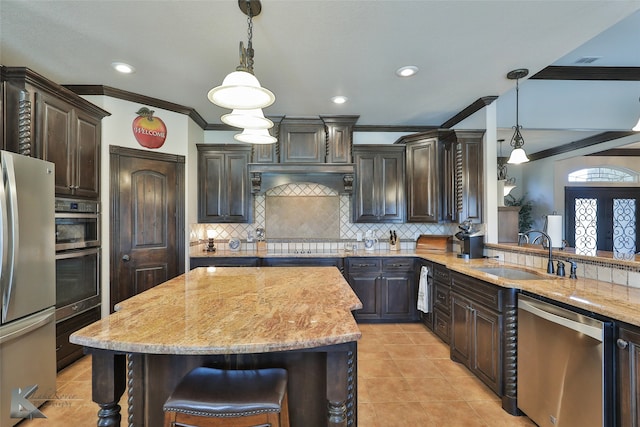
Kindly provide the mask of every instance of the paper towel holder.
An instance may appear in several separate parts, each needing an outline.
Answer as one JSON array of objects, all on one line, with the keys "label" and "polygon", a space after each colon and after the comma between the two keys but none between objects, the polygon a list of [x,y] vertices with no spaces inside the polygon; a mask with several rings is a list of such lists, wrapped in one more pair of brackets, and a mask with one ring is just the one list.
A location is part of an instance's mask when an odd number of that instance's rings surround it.
[{"label": "paper towel holder", "polygon": [[[564,249],[566,242],[562,237],[563,233],[562,226],[562,216],[558,215],[556,211],[553,211],[552,214],[546,215],[543,229],[550,237],[551,242],[553,243],[557,242],[555,248]],[[549,217],[554,217],[553,224],[550,224]],[[543,238],[542,242],[544,247],[545,242]]]}]

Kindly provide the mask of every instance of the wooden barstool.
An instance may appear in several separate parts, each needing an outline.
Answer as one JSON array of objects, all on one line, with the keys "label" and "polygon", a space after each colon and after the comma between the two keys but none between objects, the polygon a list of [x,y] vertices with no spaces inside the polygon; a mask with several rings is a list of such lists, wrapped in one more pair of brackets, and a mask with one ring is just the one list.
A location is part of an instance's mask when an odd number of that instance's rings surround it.
[{"label": "wooden barstool", "polygon": [[205,367],[198,367],[189,372],[179,383],[165,403],[163,408],[165,412],[165,427],[177,427],[181,426],[196,427],[247,427],[260,426],[289,427],[287,388],[287,370],[278,368],[250,370],[223,370]]}]

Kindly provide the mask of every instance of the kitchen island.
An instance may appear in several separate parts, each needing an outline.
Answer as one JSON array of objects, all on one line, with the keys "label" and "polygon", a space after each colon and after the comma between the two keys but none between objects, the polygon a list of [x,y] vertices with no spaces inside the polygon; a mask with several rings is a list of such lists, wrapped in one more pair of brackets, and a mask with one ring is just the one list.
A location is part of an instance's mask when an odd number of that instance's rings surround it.
[{"label": "kitchen island", "polygon": [[226,369],[247,369],[267,367],[283,367],[289,371],[289,403],[291,427],[357,425],[357,342],[361,334],[351,312],[363,306],[336,267],[238,267],[234,268],[198,268],[117,304],[115,313],[74,333],[69,341],[83,346],[92,357],[93,400],[101,407],[98,416],[100,426],[119,426],[121,417],[118,402],[127,387],[129,394],[129,426],[160,426],[163,418],[162,405],[179,380],[195,366],[208,366]]}]

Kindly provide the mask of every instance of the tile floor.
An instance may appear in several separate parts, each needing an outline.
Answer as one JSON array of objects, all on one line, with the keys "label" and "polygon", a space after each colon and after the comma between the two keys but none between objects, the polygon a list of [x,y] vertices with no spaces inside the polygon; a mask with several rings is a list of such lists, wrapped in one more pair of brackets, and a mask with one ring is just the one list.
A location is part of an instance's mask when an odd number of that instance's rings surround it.
[{"label": "tile floor", "polygon": [[[450,360],[448,346],[422,325],[423,324],[360,324],[363,336],[359,343],[358,356],[358,427],[487,427],[536,426],[528,418],[511,416],[501,409],[499,398],[464,367]],[[97,407],[91,400],[91,365],[89,357],[85,357],[59,373],[57,379],[57,399],[46,403],[41,409],[48,418],[24,421],[18,426],[22,427],[55,426],[96,426]],[[120,404],[126,412],[126,395]],[[126,426],[124,413],[122,426]]]}]

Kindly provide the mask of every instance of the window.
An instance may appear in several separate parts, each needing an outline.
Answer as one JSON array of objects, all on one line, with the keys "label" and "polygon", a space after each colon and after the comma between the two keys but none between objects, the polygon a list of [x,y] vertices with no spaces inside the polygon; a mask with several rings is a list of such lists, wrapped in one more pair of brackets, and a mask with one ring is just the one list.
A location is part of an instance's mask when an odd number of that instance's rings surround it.
[{"label": "window", "polygon": [[631,183],[638,182],[638,177],[636,173],[622,168],[600,167],[591,167],[572,172],[568,176],[568,182],[627,182]]},{"label": "window", "polygon": [[588,255],[595,255],[597,250],[610,251],[621,257],[630,256],[636,253],[636,233],[638,221],[638,200],[640,200],[640,187],[616,187],[612,188],[598,187],[565,187],[565,195],[566,237],[568,244],[576,248],[577,253]]}]

